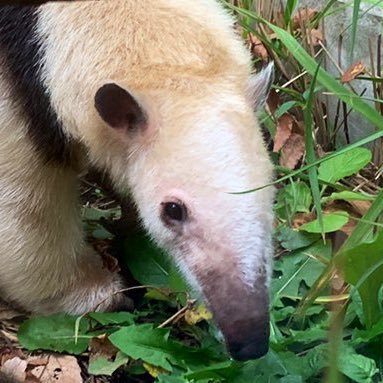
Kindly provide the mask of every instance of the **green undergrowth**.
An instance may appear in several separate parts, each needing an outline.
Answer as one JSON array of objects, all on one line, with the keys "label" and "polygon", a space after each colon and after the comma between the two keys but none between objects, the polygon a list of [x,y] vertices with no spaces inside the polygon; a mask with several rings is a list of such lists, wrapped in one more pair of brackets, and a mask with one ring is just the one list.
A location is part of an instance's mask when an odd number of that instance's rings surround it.
[{"label": "green undergrowth", "polygon": [[[293,120],[306,149],[292,166],[282,166],[283,147],[271,154],[276,166],[276,179],[272,186],[277,189],[275,208],[276,217],[274,270],[270,288],[271,332],[269,353],[259,360],[240,363],[229,358],[217,330],[203,306],[195,300],[177,270],[167,257],[144,236],[131,237],[120,245],[120,254],[139,286],[133,289],[138,294],[134,311],[114,313],[90,313],[79,318],[59,315],[29,319],[21,325],[18,336],[21,345],[29,350],[49,350],[77,355],[89,353],[88,373],[93,375],[116,376],[116,370],[126,381],[174,383],[190,382],[267,383],[340,382],[376,383],[383,382],[383,319],[382,310],[383,260],[383,240],[381,217],[383,202],[379,173],[380,162],[370,148],[383,136],[383,120],[379,105],[368,102],[354,91],[353,87],[325,70],[322,55],[317,55],[317,48],[306,42],[309,30],[318,28],[324,18],[340,11],[333,0],[308,20],[300,20],[307,28],[293,26],[293,19],[300,2],[288,0],[279,17],[267,11],[270,2],[260,0],[256,5],[259,12],[255,14],[253,1],[226,1],[228,8],[237,15],[243,37],[248,41],[249,35],[257,38],[276,65],[276,82],[274,89],[280,99],[277,105],[262,114],[261,120],[274,140],[284,115]],[[321,97],[330,92],[343,110],[357,112],[377,129],[358,141],[344,145],[336,138],[346,124],[324,119]],[[87,207],[84,212],[87,229],[95,239],[108,239],[112,236],[97,222],[101,218],[109,219],[118,213],[117,209],[105,210]],[[353,39],[357,30],[360,2],[355,0],[353,16],[348,27]],[[378,88],[382,78],[367,76]],[[282,84],[296,76],[296,80],[287,86]],[[255,64],[260,65],[260,59],[255,56]]]}]

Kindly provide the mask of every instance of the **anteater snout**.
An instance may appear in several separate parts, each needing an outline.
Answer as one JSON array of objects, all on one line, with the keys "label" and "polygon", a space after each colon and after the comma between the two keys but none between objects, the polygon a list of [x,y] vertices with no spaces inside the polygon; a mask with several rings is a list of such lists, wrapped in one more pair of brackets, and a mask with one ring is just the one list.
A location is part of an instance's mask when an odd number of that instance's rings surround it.
[{"label": "anteater snout", "polygon": [[269,302],[267,289],[265,281],[265,275],[260,275],[255,283],[256,287],[251,288],[236,278],[218,278],[205,285],[204,292],[216,323],[220,329],[224,338],[229,352],[233,359],[244,361],[244,360],[255,359],[263,356],[268,352],[270,327],[269,326]]},{"label": "anteater snout", "polygon": [[260,323],[254,324],[246,331],[238,329],[238,333],[234,335],[235,339],[227,339],[227,344],[228,350],[232,358],[239,361],[245,361],[259,358],[267,354],[269,347],[269,324],[268,317],[260,327]]}]

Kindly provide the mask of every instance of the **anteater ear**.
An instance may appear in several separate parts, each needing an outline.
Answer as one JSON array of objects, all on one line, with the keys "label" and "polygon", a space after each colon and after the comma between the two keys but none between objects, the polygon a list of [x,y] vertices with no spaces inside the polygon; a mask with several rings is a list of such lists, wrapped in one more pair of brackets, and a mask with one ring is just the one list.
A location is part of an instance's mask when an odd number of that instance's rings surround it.
[{"label": "anteater ear", "polygon": [[249,79],[247,91],[249,100],[253,104],[255,111],[259,111],[263,107],[267,100],[268,95],[272,84],[274,80],[274,65],[272,61],[263,69],[258,73],[254,75]]},{"label": "anteater ear", "polygon": [[134,132],[138,129],[145,127],[147,118],[145,112],[133,96],[128,91],[113,83],[109,83],[104,85],[97,90],[95,97],[95,107],[103,120],[111,127],[119,129],[124,129],[130,132]]}]

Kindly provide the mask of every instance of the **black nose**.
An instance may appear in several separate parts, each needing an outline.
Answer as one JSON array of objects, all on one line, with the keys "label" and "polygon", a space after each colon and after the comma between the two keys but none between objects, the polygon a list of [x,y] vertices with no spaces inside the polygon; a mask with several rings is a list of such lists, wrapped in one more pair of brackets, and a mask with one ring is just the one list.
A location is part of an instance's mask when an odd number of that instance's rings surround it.
[{"label": "black nose", "polygon": [[229,352],[233,359],[240,361],[245,361],[259,358],[267,354],[269,347],[268,339],[256,339],[252,338],[241,343],[237,343],[229,344],[228,345]]}]

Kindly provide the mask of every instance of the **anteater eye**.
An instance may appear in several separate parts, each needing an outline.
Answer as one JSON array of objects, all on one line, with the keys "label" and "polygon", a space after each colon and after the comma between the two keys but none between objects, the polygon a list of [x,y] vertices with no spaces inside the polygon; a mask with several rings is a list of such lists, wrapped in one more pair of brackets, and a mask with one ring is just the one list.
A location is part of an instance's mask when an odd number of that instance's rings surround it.
[{"label": "anteater eye", "polygon": [[184,204],[176,202],[168,202],[162,204],[162,216],[164,220],[168,222],[171,221],[184,222],[187,218],[187,210]]}]

